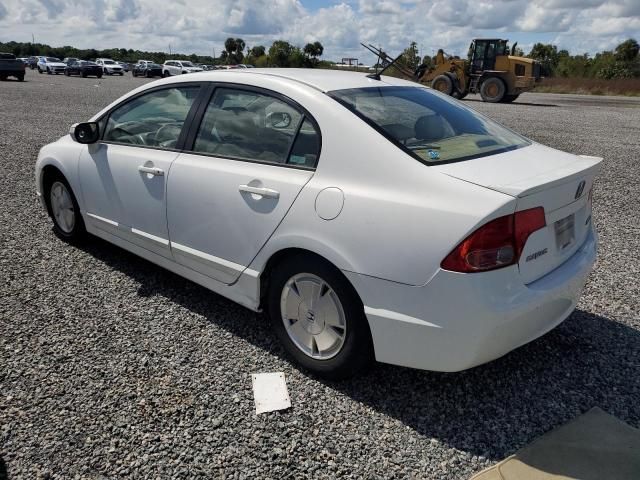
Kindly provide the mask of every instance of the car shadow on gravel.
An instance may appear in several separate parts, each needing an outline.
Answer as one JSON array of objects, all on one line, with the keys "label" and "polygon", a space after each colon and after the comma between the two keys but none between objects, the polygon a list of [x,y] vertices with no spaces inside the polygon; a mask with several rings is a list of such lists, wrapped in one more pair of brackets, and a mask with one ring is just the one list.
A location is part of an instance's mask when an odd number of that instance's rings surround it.
[{"label": "car shadow on gravel", "polygon": [[[341,382],[319,380],[309,374],[310,381],[317,381],[413,429],[419,434],[469,454],[496,460],[504,458],[545,432],[597,406],[635,427],[640,426],[640,358],[640,331],[608,318],[577,309],[564,323],[544,336],[488,364],[458,373],[429,372],[378,364],[361,377]],[[139,282],[138,295],[146,297],[158,295],[167,298],[221,328],[280,358],[286,358],[267,321],[226,299],[98,238],[81,248],[91,255]]]}]

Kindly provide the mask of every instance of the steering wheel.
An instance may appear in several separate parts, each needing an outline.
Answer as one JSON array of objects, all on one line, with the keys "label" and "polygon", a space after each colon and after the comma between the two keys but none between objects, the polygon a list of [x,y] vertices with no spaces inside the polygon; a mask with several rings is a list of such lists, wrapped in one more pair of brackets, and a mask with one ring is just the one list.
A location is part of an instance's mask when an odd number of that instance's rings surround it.
[{"label": "steering wheel", "polygon": [[[154,140],[159,143],[168,140],[168,138],[163,138],[163,133],[168,132],[168,129],[173,128],[173,129],[178,128],[176,129],[180,130],[181,126],[179,122],[176,122],[172,123],[168,123],[163,125],[158,129],[154,135]],[[179,132],[178,130],[178,134],[179,136]]]}]

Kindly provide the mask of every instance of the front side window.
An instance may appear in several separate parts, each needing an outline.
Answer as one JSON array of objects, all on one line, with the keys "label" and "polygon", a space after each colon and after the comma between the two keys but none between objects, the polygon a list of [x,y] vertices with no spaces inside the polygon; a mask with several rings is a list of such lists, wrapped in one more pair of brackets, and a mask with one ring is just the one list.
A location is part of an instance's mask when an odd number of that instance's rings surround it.
[{"label": "front side window", "polygon": [[175,148],[187,115],[199,91],[199,86],[190,86],[186,87],[177,87],[154,91],[140,96],[113,110],[109,116],[104,133],[103,140],[120,143],[168,149]]},{"label": "front side window", "polygon": [[298,110],[282,100],[264,93],[226,88],[219,88],[215,92],[202,121],[194,146],[194,152],[255,161],[313,167],[317,159],[319,147],[319,136],[313,124]]},{"label": "front side window", "polygon": [[329,95],[374,127],[401,148],[423,162],[429,164],[466,160],[504,152],[529,145],[528,140],[485,117],[457,101],[422,87],[372,87],[332,91]]}]

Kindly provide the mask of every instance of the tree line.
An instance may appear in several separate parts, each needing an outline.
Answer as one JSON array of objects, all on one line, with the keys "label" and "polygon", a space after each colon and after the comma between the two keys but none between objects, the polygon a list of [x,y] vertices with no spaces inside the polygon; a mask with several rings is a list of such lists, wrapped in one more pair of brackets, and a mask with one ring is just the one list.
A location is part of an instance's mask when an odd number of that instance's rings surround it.
[{"label": "tree line", "polygon": [[579,78],[596,78],[603,79],[626,78],[635,78],[640,77],[640,46],[635,39],[628,39],[617,46],[614,50],[599,52],[592,56],[586,53],[579,55],[570,55],[566,49],[558,50],[556,45],[538,43],[534,45],[528,57],[535,59],[541,63],[545,72],[549,76]]},{"label": "tree line", "polygon": [[227,38],[224,44],[226,48],[216,57],[204,55],[158,52],[120,48],[102,49],[81,49],[71,46],[53,47],[47,44],[26,42],[18,42],[12,41],[5,43],[0,42],[0,52],[12,53],[19,57],[42,56],[56,57],[61,59],[70,57],[88,60],[99,58],[110,58],[120,62],[134,63],[141,59],[153,61],[160,64],[172,59],[188,59],[194,63],[219,65],[252,64],[258,67],[302,67],[309,68],[318,66],[322,63],[320,59],[324,51],[323,45],[317,41],[300,47],[283,40],[276,40],[268,49],[262,45],[248,46],[242,38]]}]

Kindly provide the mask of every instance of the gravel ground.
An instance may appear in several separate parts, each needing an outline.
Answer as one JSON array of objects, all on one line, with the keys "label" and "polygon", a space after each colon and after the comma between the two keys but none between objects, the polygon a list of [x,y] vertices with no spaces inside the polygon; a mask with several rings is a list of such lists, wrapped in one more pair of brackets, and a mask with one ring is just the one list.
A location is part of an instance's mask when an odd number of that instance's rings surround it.
[{"label": "gravel ground", "polygon": [[[462,373],[444,374],[377,365],[366,376],[342,383],[322,382],[299,371],[285,357],[262,317],[98,239],[80,250],[57,240],[34,194],[33,166],[40,147],[65,133],[71,123],[84,120],[104,105],[146,80],[110,77],[99,80],[28,74],[26,83],[0,83],[0,288],[0,473],[4,462],[10,478],[306,478],[465,478],[507,456],[545,432],[596,405],[635,427],[640,427],[640,229],[640,99],[524,94],[514,105],[486,105],[472,98],[466,103],[540,142],[571,152],[604,156],[606,161],[595,191],[595,219],[601,238],[599,261],[576,312],[562,325],[544,337],[492,363]],[[250,372],[285,371],[293,408],[283,412],[254,416]]]}]

